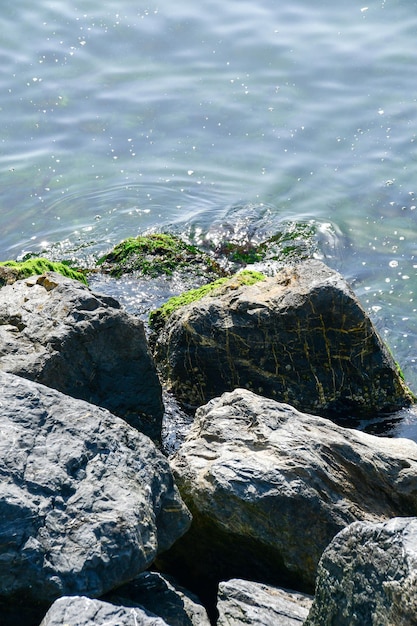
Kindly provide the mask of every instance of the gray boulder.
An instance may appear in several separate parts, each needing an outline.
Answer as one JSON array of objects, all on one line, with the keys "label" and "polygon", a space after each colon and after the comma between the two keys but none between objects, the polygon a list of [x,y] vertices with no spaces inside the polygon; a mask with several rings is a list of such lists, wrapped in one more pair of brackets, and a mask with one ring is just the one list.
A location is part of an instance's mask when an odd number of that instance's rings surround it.
[{"label": "gray boulder", "polygon": [[190,579],[182,581],[187,587],[199,580],[208,584],[234,577],[250,579],[309,592],[313,591],[318,563],[323,551],[338,532],[354,521],[363,520],[378,522],[390,517],[417,515],[417,444],[410,440],[381,438],[341,427],[323,418],[300,413],[291,406],[258,396],[246,390],[238,389],[212,401],[197,411],[194,423],[187,438],[170,461],[181,495],[194,516],[191,530],[159,559],[167,568],[182,563]]},{"label": "gray boulder", "polygon": [[244,580],[234,579],[219,584],[218,601],[217,607],[219,612],[219,618],[216,626],[259,626],[301,626],[305,621],[312,603],[312,597],[305,594],[301,594],[293,591]]},{"label": "gray boulder", "polygon": [[0,373],[0,473],[0,600],[14,602],[49,603],[59,596],[76,594],[98,596],[131,579],[149,567],[159,552],[168,549],[189,527],[190,515],[180,497],[167,462],[150,439],[104,409],[66,396],[54,390],[10,374]]},{"label": "gray boulder", "polygon": [[210,620],[204,607],[196,596],[177,584],[172,578],[156,572],[144,572],[135,579],[103,597],[102,599],[118,605],[140,607],[162,618],[171,626],[210,626]]},{"label": "gray boulder", "polygon": [[329,625],[346,626],[413,626],[417,625],[417,518],[395,518],[379,523],[358,522],[351,525],[336,536],[325,551],[319,564],[316,595],[306,626],[325,626]]},{"label": "gray boulder", "polygon": [[68,625],[85,626],[171,626],[161,618],[148,612],[140,607],[127,607],[114,605],[109,603],[80,596],[73,596],[71,597],[63,597],[55,601],[45,616],[40,626],[64,626]]},{"label": "gray boulder", "polygon": [[291,404],[300,410],[334,418],[340,415],[367,415],[398,408],[410,404],[412,398],[399,373],[397,367],[358,300],[341,275],[317,260],[310,259],[284,269],[272,278],[268,278],[250,286],[241,286],[233,279],[199,300],[178,309],[169,316],[162,330],[154,339],[154,357],[160,364],[165,379],[178,399],[191,406],[199,406],[224,392],[239,387],[246,388],[267,397]]},{"label": "gray boulder", "polygon": [[113,298],[96,294],[83,284],[51,271],[43,275],[21,280],[0,289],[0,370],[13,373],[56,389],[64,393],[108,409],[155,440],[160,439],[163,410],[161,387],[147,343],[142,322],[124,311]]}]

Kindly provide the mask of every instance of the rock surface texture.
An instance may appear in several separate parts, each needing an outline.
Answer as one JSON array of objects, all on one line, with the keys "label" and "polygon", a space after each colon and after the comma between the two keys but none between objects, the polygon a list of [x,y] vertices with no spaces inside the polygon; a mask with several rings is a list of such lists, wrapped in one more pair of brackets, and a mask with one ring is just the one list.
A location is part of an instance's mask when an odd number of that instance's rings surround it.
[{"label": "rock surface texture", "polygon": [[0,289],[0,370],[16,374],[56,389],[73,397],[80,398],[107,409],[124,419],[156,441],[160,438],[163,411],[161,388],[147,343],[142,322],[124,311],[115,299],[96,294],[80,283],[51,272],[19,281]]},{"label": "rock surface texture", "polygon": [[417,443],[404,439],[385,439],[341,427],[326,419],[301,413],[291,406],[258,396],[246,390],[238,389],[214,400],[199,409],[189,435],[170,462],[183,498],[193,514],[191,530],[162,558],[166,564],[184,562],[183,569],[189,572],[188,586],[199,579],[209,584],[206,573],[211,572],[213,582],[235,577],[250,579],[309,592],[313,592],[318,561],[335,534],[356,520],[378,522],[391,517],[417,515]]},{"label": "rock surface texture", "polygon": [[224,392],[243,387],[265,396],[294,405],[299,409],[330,417],[341,415],[362,415],[394,409],[410,404],[411,397],[400,376],[394,362],[359,302],[342,277],[319,261],[310,259],[283,270],[275,276],[250,286],[238,287],[232,281],[198,301],[178,309],[171,315],[155,341],[155,358],[160,364],[165,379],[178,399],[193,406],[199,406]]},{"label": "rock surface texture", "polygon": [[328,625],[347,626],[413,626],[417,624],[417,518],[395,518],[386,522],[374,524],[363,522],[354,523],[337,535],[325,551],[319,564],[316,597],[305,626],[324,626]]},{"label": "rock surface texture", "polygon": [[125,606],[137,606],[162,618],[171,626],[210,626],[210,621],[205,609],[197,597],[178,585],[168,577],[156,572],[144,572],[131,582],[124,585],[104,597],[103,600],[107,600],[114,604]]},{"label": "rock surface texture", "polygon": [[64,597],[56,600],[39,626],[136,626],[172,626],[161,618],[146,611],[139,607],[129,607],[119,606],[81,596],[74,596],[70,597]]},{"label": "rock surface texture", "polygon": [[12,602],[49,603],[59,596],[76,594],[98,596],[131,579],[149,567],[159,552],[167,549],[189,527],[190,515],[180,497],[167,462],[150,439],[104,409],[68,397],[54,390],[10,374],[0,373],[1,404],[0,415],[0,600]]},{"label": "rock surface texture", "polygon": [[219,584],[218,601],[217,607],[219,612],[218,626],[301,626],[305,621],[312,603],[312,597],[292,591],[244,580],[233,579]]}]

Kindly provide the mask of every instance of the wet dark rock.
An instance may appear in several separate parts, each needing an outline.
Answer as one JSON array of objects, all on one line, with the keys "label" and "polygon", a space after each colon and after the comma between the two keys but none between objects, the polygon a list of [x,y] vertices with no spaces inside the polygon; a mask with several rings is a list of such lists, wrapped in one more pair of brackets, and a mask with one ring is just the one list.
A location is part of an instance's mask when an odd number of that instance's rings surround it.
[{"label": "wet dark rock", "polygon": [[289,403],[301,410],[333,418],[344,416],[368,416],[397,409],[410,404],[413,400],[401,377],[395,362],[376,332],[369,318],[352,291],[341,276],[319,261],[310,259],[284,269],[275,276],[248,286],[240,286],[231,281],[212,291],[206,296],[174,311],[156,336],[154,354],[164,377],[175,396],[186,405],[199,406],[224,392],[243,387],[265,396]]},{"label": "wet dark rock", "polygon": [[196,227],[193,221],[181,229],[187,233],[189,240],[198,242],[201,247],[210,251],[221,264],[233,272],[237,271],[239,267],[258,262],[286,263],[304,258],[311,258],[318,250],[318,238],[320,227],[314,220],[300,221],[277,219],[277,214],[264,204],[253,203],[230,206],[222,216],[213,216],[206,228]]},{"label": "wet dark rock", "polygon": [[64,626],[68,625],[85,626],[169,626],[171,625],[161,618],[148,612],[142,608],[138,607],[127,607],[114,605],[109,603],[80,596],[72,596],[70,597],[63,597],[57,600],[48,611],[40,625],[41,626]]},{"label": "wet dark rock", "polygon": [[279,626],[301,626],[306,619],[313,600],[311,596],[284,589],[250,581],[235,579],[219,583],[218,602],[217,606],[219,613],[217,626]]},{"label": "wet dark rock", "polygon": [[179,585],[171,578],[156,572],[144,572],[132,581],[105,596],[104,600],[123,606],[138,606],[162,618],[171,626],[210,626],[210,622],[205,609],[197,597]]},{"label": "wet dark rock", "polygon": [[214,400],[198,410],[189,434],[170,462],[182,496],[193,515],[192,528],[165,554],[158,558],[158,566],[168,570],[181,567],[188,577],[180,581],[189,588],[197,583],[212,589],[218,581],[238,577],[310,592],[314,589],[317,565],[324,550],[339,531],[358,519],[377,522],[391,517],[417,515],[417,443],[404,439],[390,440],[343,428],[324,418],[300,413],[291,406],[258,396],[246,390],[238,389]]},{"label": "wet dark rock", "polygon": [[127,314],[113,298],[93,293],[87,286],[57,274],[49,273],[21,280],[0,289],[0,370],[16,374],[56,389],[66,394],[105,407],[157,441],[160,439],[163,410],[161,387],[147,343],[142,322],[133,316]]},{"label": "wet dark rock", "polygon": [[414,626],[417,622],[417,518],[395,518],[380,523],[358,522],[351,525],[336,536],[325,551],[319,564],[316,595],[306,626],[320,626],[333,624],[339,626]]},{"label": "wet dark rock", "polygon": [[168,549],[189,527],[190,515],[180,497],[167,462],[150,439],[104,409],[64,395],[52,389],[10,374],[0,373],[1,402],[0,413],[0,547],[0,601],[27,605],[48,604],[59,596],[76,594],[97,597],[135,577],[151,565],[158,553]]}]

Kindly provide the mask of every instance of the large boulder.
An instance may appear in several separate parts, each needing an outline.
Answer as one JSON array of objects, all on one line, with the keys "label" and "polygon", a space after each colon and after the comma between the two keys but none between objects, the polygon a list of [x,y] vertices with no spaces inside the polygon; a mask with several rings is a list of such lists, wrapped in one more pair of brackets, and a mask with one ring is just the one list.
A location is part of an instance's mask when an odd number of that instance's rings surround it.
[{"label": "large boulder", "polygon": [[0,601],[26,604],[49,603],[59,596],[78,594],[97,597],[131,579],[149,567],[159,552],[168,549],[189,527],[190,515],[179,495],[167,461],[150,439],[104,409],[64,395],[57,391],[10,374],[0,373],[0,535]]},{"label": "large boulder", "polygon": [[312,602],[311,596],[251,581],[233,579],[219,584],[218,601],[217,607],[219,612],[217,626],[302,626],[307,618]]},{"label": "large boulder", "polygon": [[395,518],[385,522],[374,524],[363,522],[354,523],[337,535],[325,551],[319,563],[316,596],[305,626],[321,626],[325,625],[350,626],[415,626],[417,622],[417,518]]},{"label": "large boulder", "polygon": [[163,410],[161,387],[147,343],[142,322],[133,316],[127,314],[113,298],[93,293],[86,285],[52,272],[48,272],[40,276],[34,276],[0,288],[0,370],[16,374],[59,390],[64,393],[106,408],[116,415],[120,416],[155,440],[160,439]]},{"label": "large boulder", "polygon": [[358,300],[341,275],[317,260],[310,259],[284,269],[274,277],[259,281],[250,286],[243,286],[233,279],[199,300],[177,309],[168,318],[162,330],[156,335],[154,356],[160,364],[164,377],[176,396],[185,404],[199,406],[224,392],[243,387],[265,396],[291,404],[301,410],[333,418],[342,415],[372,415],[376,412],[396,409],[409,404],[412,398],[402,379],[397,367]]},{"label": "large boulder", "polygon": [[410,440],[380,438],[357,431],[343,428],[324,418],[300,413],[291,406],[258,396],[249,391],[236,389],[198,409],[194,423],[187,438],[170,461],[180,491],[193,516],[191,530],[157,561],[168,570],[182,562],[188,578],[182,582],[188,586],[198,583],[209,585],[228,578],[245,578],[309,592],[313,591],[318,563],[323,551],[338,532],[354,521],[361,520],[376,522],[395,516],[417,515],[417,444]]}]

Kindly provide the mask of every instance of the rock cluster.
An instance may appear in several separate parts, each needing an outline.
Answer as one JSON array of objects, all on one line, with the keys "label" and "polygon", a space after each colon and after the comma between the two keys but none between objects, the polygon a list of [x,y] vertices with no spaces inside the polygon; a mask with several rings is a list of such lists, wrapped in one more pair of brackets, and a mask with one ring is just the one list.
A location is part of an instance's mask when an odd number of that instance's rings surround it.
[{"label": "rock cluster", "polygon": [[153,342],[161,373],[181,401],[199,406],[188,435],[170,459],[159,450],[162,414],[161,386],[141,321],[125,312],[113,298],[93,293],[86,285],[50,272],[18,281],[0,288],[0,622],[8,626],[55,626],[73,623],[79,626],[209,626],[287,626],[358,625],[404,626],[417,623],[417,444],[410,440],[378,438],[343,427],[322,416],[367,415],[411,404],[413,398],[367,316],[341,276],[312,259],[250,286],[231,280],[218,291],[173,313]]}]

